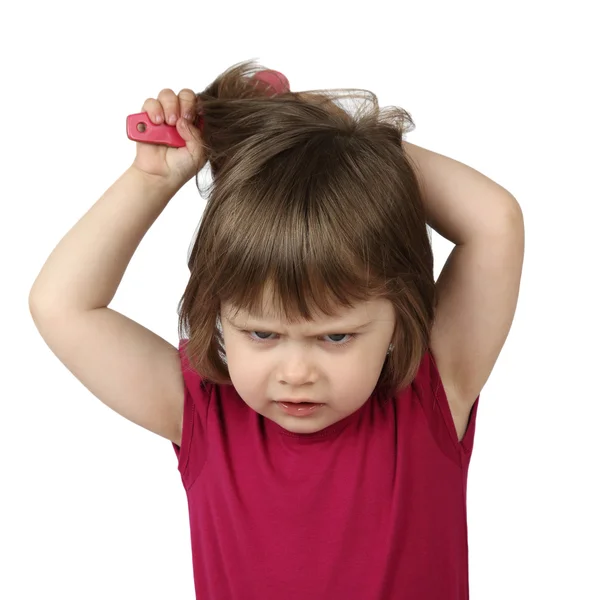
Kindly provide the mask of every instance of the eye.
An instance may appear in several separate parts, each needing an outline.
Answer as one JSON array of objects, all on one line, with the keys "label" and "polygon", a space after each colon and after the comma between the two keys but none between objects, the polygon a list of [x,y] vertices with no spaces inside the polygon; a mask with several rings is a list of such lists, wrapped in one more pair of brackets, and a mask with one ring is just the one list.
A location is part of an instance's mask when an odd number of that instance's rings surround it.
[{"label": "eye", "polygon": [[[242,333],[246,334],[250,341],[257,343],[265,343],[273,340],[267,338],[271,335],[277,335],[269,332],[265,332],[242,330]],[[346,345],[353,341],[359,334],[351,334],[339,333],[337,334],[330,334],[323,336],[325,338],[346,337],[350,338],[344,341],[335,341],[329,342],[330,345],[337,347]],[[252,334],[258,334],[258,339],[252,336]],[[263,335],[267,337],[264,338],[259,336]]]},{"label": "eye", "polygon": [[[265,338],[259,336],[265,334],[266,336],[273,335],[267,332],[249,331],[244,331],[244,333],[247,333],[252,341],[270,341]],[[251,333],[255,333],[259,335],[258,340],[252,337]]]}]

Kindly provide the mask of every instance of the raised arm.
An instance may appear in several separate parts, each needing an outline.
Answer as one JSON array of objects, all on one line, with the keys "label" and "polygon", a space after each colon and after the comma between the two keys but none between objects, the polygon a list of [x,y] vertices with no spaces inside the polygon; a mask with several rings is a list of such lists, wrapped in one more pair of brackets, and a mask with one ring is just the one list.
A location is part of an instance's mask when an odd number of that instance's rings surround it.
[{"label": "raised arm", "polygon": [[39,333],[56,356],[87,389],[109,407],[129,420],[174,442],[179,444],[183,404],[183,380],[177,348],[136,322],[108,307],[115,293],[133,254],[143,237],[173,195],[173,190],[164,189],[132,166],[121,176],[64,237],[50,255],[32,286],[29,298],[30,311]]},{"label": "raised arm", "polygon": [[472,406],[489,377],[510,330],[517,305],[524,254],[524,222],[520,205],[511,193],[479,172],[460,162],[409,143],[405,143],[406,152],[416,168],[430,226],[441,235],[456,245],[449,256],[436,283],[439,301],[431,337],[431,346],[452,410],[459,438],[464,434]]},{"label": "raised arm", "polygon": [[178,190],[207,163],[199,130],[194,126],[196,94],[187,87],[177,95],[167,87],[155,98],[148,98],[142,108],[154,124],[166,123],[175,118],[179,134],[186,143],[185,147],[167,147],[163,144],[137,143],[135,161],[64,237],[51,254],[34,283],[29,296],[29,307],[36,326],[49,347],[73,374],[102,402],[131,421],[180,445],[184,397],[184,382],[177,348],[136,322],[108,307],[113,298],[133,254],[146,233]]}]

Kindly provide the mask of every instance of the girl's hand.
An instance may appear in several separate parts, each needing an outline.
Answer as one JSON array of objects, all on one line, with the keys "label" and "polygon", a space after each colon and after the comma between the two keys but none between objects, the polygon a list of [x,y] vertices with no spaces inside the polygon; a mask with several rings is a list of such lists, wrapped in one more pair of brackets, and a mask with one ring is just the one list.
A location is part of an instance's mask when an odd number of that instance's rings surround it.
[{"label": "girl's hand", "polygon": [[[150,121],[155,124],[176,125],[178,133],[186,143],[185,147],[175,148],[164,145],[136,142],[136,156],[132,166],[145,174],[160,178],[169,185],[178,189],[199,172],[206,162],[200,131],[194,124],[197,116],[196,111],[196,94],[190,89],[181,89],[177,96],[171,89],[163,89],[159,94],[157,99],[148,98],[142,108],[142,112],[147,112]],[[171,118],[177,119],[172,123]]]}]

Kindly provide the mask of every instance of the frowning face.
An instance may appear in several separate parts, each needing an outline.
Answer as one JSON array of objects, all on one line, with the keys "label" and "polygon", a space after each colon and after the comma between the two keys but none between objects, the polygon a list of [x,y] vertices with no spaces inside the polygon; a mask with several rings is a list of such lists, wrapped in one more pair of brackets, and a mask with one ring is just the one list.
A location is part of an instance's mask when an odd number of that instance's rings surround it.
[{"label": "frowning face", "polygon": [[[249,407],[289,431],[296,433],[313,433],[331,425],[355,412],[368,400],[378,381],[393,334],[395,318],[392,304],[383,298],[362,303],[351,309],[341,309],[336,317],[330,317],[292,324],[273,319],[269,306],[262,315],[251,315],[241,310],[235,314],[228,302],[221,305],[221,322],[229,372],[233,385],[240,396]],[[320,405],[306,406],[295,404],[290,400],[307,400]]]}]

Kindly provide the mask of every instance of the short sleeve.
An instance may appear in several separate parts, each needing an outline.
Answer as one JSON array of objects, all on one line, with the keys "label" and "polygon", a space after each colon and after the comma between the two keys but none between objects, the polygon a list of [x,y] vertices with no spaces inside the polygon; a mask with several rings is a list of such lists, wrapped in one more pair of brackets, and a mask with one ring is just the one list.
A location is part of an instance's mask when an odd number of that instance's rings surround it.
[{"label": "short sleeve", "polygon": [[416,376],[412,384],[413,388],[429,422],[430,428],[440,446],[449,454],[458,453],[461,463],[469,463],[473,448],[477,410],[479,402],[479,395],[472,407],[467,428],[463,437],[459,441],[445,389],[439,373],[435,359],[429,348],[424,355]]},{"label": "short sleeve", "polygon": [[181,446],[172,443],[178,462],[178,469],[186,488],[190,487],[200,472],[206,459],[206,431],[207,415],[211,397],[211,388],[191,366],[186,351],[188,340],[184,339],[179,341],[179,351],[182,373],[184,381],[184,399]]}]

